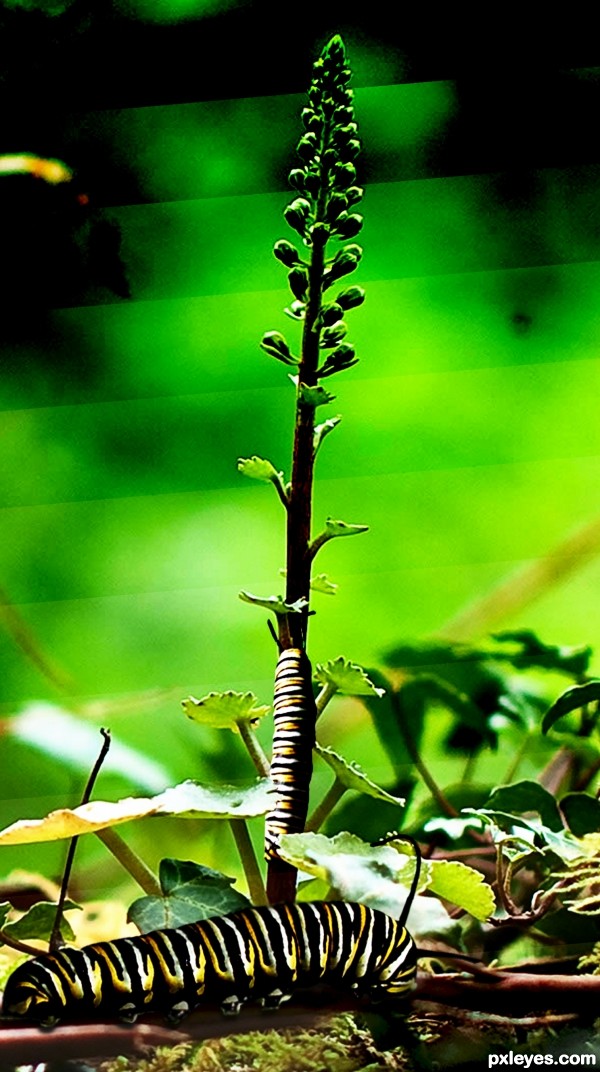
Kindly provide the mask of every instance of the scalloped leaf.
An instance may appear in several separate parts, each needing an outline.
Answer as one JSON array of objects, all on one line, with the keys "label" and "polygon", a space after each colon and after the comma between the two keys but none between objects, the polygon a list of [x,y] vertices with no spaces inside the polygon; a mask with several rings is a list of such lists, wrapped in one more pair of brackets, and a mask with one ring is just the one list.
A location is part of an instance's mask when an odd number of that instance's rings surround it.
[{"label": "scalloped leaf", "polygon": [[146,896],[135,900],[129,908],[128,919],[136,925],[142,933],[166,927],[176,927],[246,907],[250,904],[246,896],[231,888],[236,880],[202,865],[189,861],[182,861],[168,858],[161,861],[159,867],[159,880],[164,896]]},{"label": "scalloped leaf", "polygon": [[541,726],[542,733],[546,734],[560,718],[592,702],[600,701],[600,680],[593,680],[585,684],[573,686],[565,691],[551,706],[544,715]]},{"label": "scalloped leaf", "polygon": [[0,844],[23,844],[58,840],[90,833],[137,819],[160,815],[194,818],[251,818],[266,814],[272,806],[270,779],[261,779],[248,787],[203,785],[192,781],[186,781],[152,798],[126,798],[115,802],[93,801],[73,809],[64,808],[53,811],[43,819],[21,820],[0,831]]},{"label": "scalloped leaf", "polygon": [[300,613],[305,610],[308,605],[307,600],[303,597],[290,604],[286,603],[282,596],[258,597],[244,590],[239,593],[239,598],[243,601],[252,605],[261,607],[278,615],[283,615],[295,613]]},{"label": "scalloped leaf", "polygon": [[363,668],[341,656],[329,661],[325,664],[317,664],[314,676],[322,685],[333,685],[341,694],[357,696],[376,696],[380,698],[385,695],[385,689],[376,687],[365,672]]},{"label": "scalloped leaf", "polygon": [[514,843],[518,851],[536,852],[542,855],[547,848],[566,862],[581,856],[581,846],[575,837],[567,831],[556,832],[547,827],[538,819],[527,818],[489,809],[478,809],[464,808],[463,812],[480,818],[489,827],[495,844],[509,845]]},{"label": "scalloped leaf", "polygon": [[[391,846],[371,846],[354,835],[345,832],[330,838],[320,834],[308,833],[281,836],[279,851],[282,858],[304,872],[327,882],[331,887],[334,895],[345,900],[358,901],[386,912],[396,918],[400,915],[412,883],[415,864],[414,858],[401,853]],[[427,866],[425,862],[420,885],[426,885]]]},{"label": "scalloped leaf", "polygon": [[405,806],[405,800],[392,795],[372,781],[368,777],[357,764],[349,762],[330,748],[324,748],[317,744],[315,748],[317,755],[325,761],[333,770],[337,780],[347,788],[401,807]]},{"label": "scalloped leaf", "polygon": [[434,860],[431,864],[429,890],[445,900],[459,906],[475,918],[483,921],[492,916],[496,907],[493,891],[478,871],[458,861]]},{"label": "scalloped leaf", "polygon": [[[52,932],[55,922],[57,905],[53,903],[40,901],[31,906],[25,914],[15,921],[7,922],[2,926],[4,933],[11,938],[22,940],[35,939],[48,941]],[[63,917],[61,921],[61,933],[66,941],[75,941],[75,935],[68,921]],[[72,901],[66,900],[63,911],[80,910],[81,906]]]},{"label": "scalloped leaf", "polygon": [[349,536],[362,533],[368,531],[369,525],[362,525],[350,524],[343,521],[327,517],[325,525],[325,532],[331,538],[336,537]]},{"label": "scalloped leaf", "polygon": [[212,692],[199,700],[191,696],[182,701],[183,710],[189,719],[201,725],[205,725],[215,728],[225,728],[239,733],[239,724],[247,722],[254,726],[271,710],[270,706],[259,705],[257,698],[252,692],[240,693],[232,691],[227,691],[222,693]]},{"label": "scalloped leaf", "polygon": [[253,456],[250,458],[242,458],[238,459],[237,466],[238,471],[243,475],[249,478],[263,482],[283,483],[284,476],[283,472],[278,472],[268,459],[264,459],[258,456]]}]

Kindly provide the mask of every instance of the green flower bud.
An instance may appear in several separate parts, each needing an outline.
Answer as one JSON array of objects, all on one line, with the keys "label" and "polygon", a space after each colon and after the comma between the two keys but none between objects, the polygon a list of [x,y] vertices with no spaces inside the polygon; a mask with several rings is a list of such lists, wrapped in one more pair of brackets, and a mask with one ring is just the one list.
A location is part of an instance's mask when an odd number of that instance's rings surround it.
[{"label": "green flower bud", "polygon": [[288,365],[298,365],[298,359],[292,355],[284,336],[280,333],[275,331],[265,333],[261,341],[260,346],[266,353]]},{"label": "green flower bud", "polygon": [[300,263],[300,259],[298,251],[291,243],[286,240],[280,240],[275,243],[273,251],[275,257],[287,267],[291,268]]},{"label": "green flower bud", "polygon": [[307,170],[305,174],[305,190],[311,197],[316,198],[318,195],[320,190],[321,180],[318,171]]},{"label": "green flower bud", "polygon": [[309,130],[300,140],[296,149],[297,153],[304,162],[309,163],[313,160],[317,150],[317,137],[315,133]]},{"label": "green flower bud", "polygon": [[358,363],[358,358],[356,358],[354,348],[348,344],[341,344],[337,349],[327,356],[326,360],[317,373],[319,378],[326,377],[349,368]]},{"label": "green flower bud", "polygon": [[306,170],[297,168],[291,170],[288,177],[288,180],[291,186],[299,192],[304,194],[306,187]]},{"label": "green flower bud", "polygon": [[362,198],[364,194],[364,188],[356,186],[351,186],[345,191],[345,195],[348,201],[348,204],[351,205],[358,203]]},{"label": "green flower bud", "polygon": [[363,217],[359,214],[354,214],[350,215],[342,213],[335,225],[335,232],[337,236],[343,239],[353,238],[359,233],[363,225]]},{"label": "green flower bud", "polygon": [[341,192],[335,192],[329,197],[326,209],[325,216],[328,221],[333,222],[337,220],[341,213],[345,212],[347,208],[347,200],[345,194]]},{"label": "green flower bud", "polygon": [[303,237],[306,231],[307,221],[310,214],[310,206],[309,202],[302,198],[298,198],[288,205],[284,211],[284,217],[287,223]]},{"label": "green flower bud", "polygon": [[284,311],[288,316],[295,320],[302,320],[304,319],[306,304],[301,301],[297,300],[292,302],[290,306],[285,308]]},{"label": "green flower bud", "polygon": [[324,329],[319,343],[320,347],[325,349],[337,346],[347,333],[347,324],[342,320],[338,320],[336,323]]},{"label": "green flower bud", "polygon": [[300,301],[305,301],[308,285],[308,274],[306,269],[299,267],[293,267],[288,274],[288,283],[295,298]]},{"label": "green flower bud", "polygon": [[337,295],[336,304],[340,307],[345,310],[359,306],[365,301],[365,290],[357,285],[346,288]]},{"label": "green flower bud", "polygon": [[352,163],[348,162],[346,163],[338,163],[334,166],[333,173],[333,182],[334,186],[343,189],[354,184],[356,177],[356,169]]},{"label": "green flower bud", "polygon": [[343,307],[336,301],[334,302],[328,303],[322,307],[319,319],[320,324],[324,326],[329,326],[342,320],[343,314]]}]

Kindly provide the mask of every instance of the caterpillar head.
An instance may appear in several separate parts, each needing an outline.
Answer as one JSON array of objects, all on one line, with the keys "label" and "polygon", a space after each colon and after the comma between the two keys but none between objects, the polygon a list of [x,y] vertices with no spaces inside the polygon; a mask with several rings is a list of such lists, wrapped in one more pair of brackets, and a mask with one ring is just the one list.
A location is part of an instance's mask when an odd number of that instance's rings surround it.
[{"label": "caterpillar head", "polygon": [[62,1008],[49,978],[38,960],[34,959],[23,964],[14,971],[7,981],[4,993],[2,1010],[3,1016],[21,1018],[35,1021],[41,1027],[51,1028],[58,1022]]}]

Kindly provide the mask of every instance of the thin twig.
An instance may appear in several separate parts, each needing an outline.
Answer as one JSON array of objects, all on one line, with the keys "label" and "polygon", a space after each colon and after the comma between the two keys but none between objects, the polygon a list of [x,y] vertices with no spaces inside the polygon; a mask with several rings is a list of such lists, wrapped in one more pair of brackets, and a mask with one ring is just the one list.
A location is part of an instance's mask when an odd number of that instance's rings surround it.
[{"label": "thin twig", "polygon": [[[74,836],[70,842],[64,869],[59,897],[57,905],[54,923],[49,941],[49,952],[55,952],[64,942],[61,932],[61,925],[71,872],[78,840],[78,836]],[[111,742],[110,731],[101,728],[100,733],[103,738],[101,749],[87,782],[80,805],[88,804],[96,780],[110,747]]]}]

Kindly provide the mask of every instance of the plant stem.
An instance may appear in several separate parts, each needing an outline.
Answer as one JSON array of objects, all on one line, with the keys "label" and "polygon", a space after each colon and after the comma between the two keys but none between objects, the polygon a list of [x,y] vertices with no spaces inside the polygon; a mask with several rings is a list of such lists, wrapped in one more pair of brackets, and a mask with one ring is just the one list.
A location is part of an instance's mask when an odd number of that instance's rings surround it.
[{"label": "plant stem", "polygon": [[422,759],[412,737],[405,724],[401,705],[398,700],[398,694],[390,691],[390,700],[395,712],[398,728],[401,734],[408,753],[422,779],[436,802],[444,814],[450,817],[456,817],[460,814],[455,807],[448,801]]},{"label": "plant stem", "polygon": [[125,869],[134,879],[146,894],[152,896],[162,896],[162,890],[158,879],[137,854],[125,843],[119,834],[112,828],[106,828],[95,832],[97,836]]},{"label": "plant stem", "polygon": [[254,765],[258,773],[261,777],[269,777],[270,769],[270,764],[250,724],[247,720],[239,720],[238,725],[240,735],[246,747]]},{"label": "plant stem", "polygon": [[331,682],[326,682],[315,699],[315,703],[317,712],[317,718],[321,716],[327,705],[339,689],[337,686]]},{"label": "plant stem", "polygon": [[26,954],[29,956],[39,956],[41,952],[39,949],[10,936],[0,929],[0,944],[4,944],[18,951]]},{"label": "plant stem", "polygon": [[240,856],[246,879],[251,900],[254,905],[263,905],[267,903],[267,897],[262,877],[252,842],[249,834],[246,820],[240,819],[230,819],[229,824]]},{"label": "plant stem", "polygon": [[317,832],[324,822],[335,807],[345,792],[347,787],[336,777],[333,783],[322,800],[317,806],[306,824],[305,831]]}]

